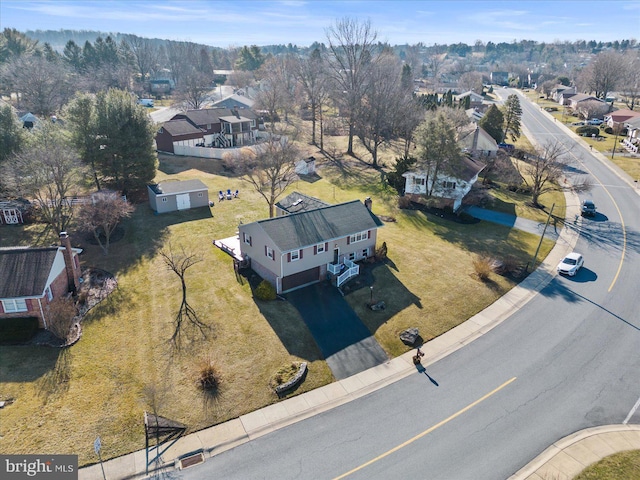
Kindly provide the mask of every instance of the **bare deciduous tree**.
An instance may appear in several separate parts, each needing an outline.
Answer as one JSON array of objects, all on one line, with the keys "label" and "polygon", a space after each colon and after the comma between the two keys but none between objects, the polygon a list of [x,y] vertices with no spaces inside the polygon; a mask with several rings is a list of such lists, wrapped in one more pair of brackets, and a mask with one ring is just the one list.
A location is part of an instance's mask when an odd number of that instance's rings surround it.
[{"label": "bare deciduous tree", "polygon": [[571,163],[568,157],[563,157],[565,150],[561,143],[556,141],[552,141],[527,153],[524,159],[515,163],[515,165],[521,177],[523,182],[531,191],[532,198],[531,202],[535,207],[540,207],[539,198],[542,194],[554,191],[566,191],[572,189],[576,191],[585,191],[589,189],[590,185],[586,180],[571,184],[562,179],[565,170]]},{"label": "bare deciduous tree", "polygon": [[184,110],[201,109],[206,101],[209,93],[212,89],[212,81],[211,76],[194,70],[184,75],[181,83],[175,90],[173,106]]},{"label": "bare deciduous tree", "polygon": [[180,306],[174,322],[174,331],[170,340],[171,343],[176,350],[180,350],[182,343],[182,335],[190,336],[193,330],[198,330],[205,340],[211,327],[199,319],[197,313],[187,301],[187,289],[185,277],[187,270],[203,260],[194,254],[187,254],[182,248],[180,253],[174,253],[170,244],[168,251],[162,250],[160,254],[168,268],[176,274],[180,279],[182,291],[182,298]]},{"label": "bare deciduous tree", "polygon": [[131,204],[116,192],[103,190],[93,194],[91,203],[84,204],[78,214],[78,220],[81,228],[88,232],[92,233],[105,255],[108,255],[111,236],[122,219],[129,216],[133,210]]},{"label": "bare deciduous tree", "polygon": [[640,101],[640,54],[636,51],[628,51],[625,55],[625,59],[627,63],[625,72],[622,72],[622,77],[620,87],[620,94],[627,107],[633,111]]},{"label": "bare deciduous tree", "polygon": [[29,135],[27,145],[5,162],[3,176],[8,190],[16,196],[34,200],[40,216],[44,222],[49,224],[56,232],[65,231],[70,223],[73,213],[71,205],[66,198],[74,193],[82,175],[83,169],[77,154],[70,145],[68,140],[59,126],[50,122],[44,122],[41,126]]},{"label": "bare deciduous tree", "polygon": [[159,61],[159,54],[158,50],[154,44],[150,39],[135,36],[131,36],[126,41],[132,54],[134,61],[142,82],[145,82],[150,74],[155,68]]},{"label": "bare deciduous tree", "polygon": [[[295,65],[295,74],[305,96],[311,110],[312,132],[311,144],[317,145],[316,136],[317,121],[322,119],[322,111],[323,105],[327,97],[328,89],[327,78],[324,71],[324,60],[319,49],[315,49],[310,56],[304,59],[299,59]],[[320,137],[320,148],[322,151],[323,146],[322,134]]]},{"label": "bare deciduous tree", "polygon": [[377,33],[371,29],[370,21],[360,23],[356,20],[345,18],[329,28],[326,33],[328,42],[329,58],[329,67],[328,72],[333,82],[333,99],[346,116],[349,130],[347,151],[347,155],[353,155],[353,138],[355,134],[356,120],[360,111],[361,99],[368,84],[367,79],[371,65],[375,63],[377,55],[375,43],[377,38]]},{"label": "bare deciduous tree", "polygon": [[579,87],[584,90],[594,93],[597,98],[606,99],[608,93],[615,89],[618,84],[621,80],[621,72],[625,71],[624,55],[614,51],[601,51],[583,71],[579,78]]},{"label": "bare deciduous tree", "polygon": [[59,297],[50,302],[46,307],[47,329],[60,339],[66,341],[69,337],[74,322],[75,316],[78,314],[77,309],[72,298]]},{"label": "bare deciduous tree", "polygon": [[483,90],[483,78],[481,73],[473,71],[463,73],[458,81],[458,86],[462,92],[467,91],[473,91],[481,95]]},{"label": "bare deciduous tree", "polygon": [[277,200],[289,186],[296,180],[295,167],[295,162],[299,157],[300,153],[295,144],[284,136],[272,135],[267,142],[258,145],[251,150],[245,149],[236,157],[226,159],[233,164],[234,170],[243,175],[242,179],[251,184],[254,190],[264,198],[268,205],[270,218],[274,217],[274,206]]},{"label": "bare deciduous tree", "polygon": [[373,167],[378,165],[378,148],[383,144],[391,140],[400,118],[405,113],[402,109],[411,93],[402,88],[400,80],[402,67],[397,57],[390,53],[383,53],[376,64],[370,67],[368,79],[369,85],[362,99],[362,107],[356,121],[358,135],[363,145],[372,156]]},{"label": "bare deciduous tree", "polygon": [[577,108],[577,112],[582,118],[587,119],[601,117],[608,112],[608,105],[602,102],[595,100],[587,100],[579,103],[579,107]]},{"label": "bare deciduous tree", "polygon": [[69,67],[63,62],[50,62],[43,56],[20,56],[3,65],[0,71],[0,80],[13,92],[18,93],[18,108],[28,110],[37,115],[48,115],[58,112],[73,94],[73,76]]}]

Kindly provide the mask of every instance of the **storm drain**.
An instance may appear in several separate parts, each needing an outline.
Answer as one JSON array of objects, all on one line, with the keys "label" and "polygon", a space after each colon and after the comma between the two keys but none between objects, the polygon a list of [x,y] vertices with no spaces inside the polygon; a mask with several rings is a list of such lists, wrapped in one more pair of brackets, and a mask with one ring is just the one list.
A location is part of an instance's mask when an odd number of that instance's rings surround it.
[{"label": "storm drain", "polygon": [[179,458],[177,462],[177,466],[180,470],[199,464],[204,462],[204,456],[202,452],[195,453],[191,453]]}]

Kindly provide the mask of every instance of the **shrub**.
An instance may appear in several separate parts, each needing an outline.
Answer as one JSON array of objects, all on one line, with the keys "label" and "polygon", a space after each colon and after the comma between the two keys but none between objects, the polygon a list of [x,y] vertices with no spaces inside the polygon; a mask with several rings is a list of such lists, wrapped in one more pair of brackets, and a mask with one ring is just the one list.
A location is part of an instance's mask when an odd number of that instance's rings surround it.
[{"label": "shrub", "polygon": [[276,291],[272,284],[266,280],[262,280],[258,286],[255,290],[254,294],[256,298],[260,300],[267,301],[276,299]]},{"label": "shrub", "polygon": [[409,197],[403,196],[398,198],[398,206],[400,209],[404,209],[409,208],[410,204],[411,206],[411,201]]},{"label": "shrub", "polygon": [[579,135],[590,137],[588,136],[596,135],[596,137],[599,133],[599,128],[595,126],[587,125],[576,128],[576,133]]},{"label": "shrub", "polygon": [[207,357],[201,361],[198,370],[198,376],[197,383],[200,388],[204,390],[213,390],[218,388],[221,381],[221,377],[216,366],[211,358]]},{"label": "shrub", "polygon": [[476,274],[481,281],[487,281],[492,270],[492,264],[491,260],[487,257],[483,256],[478,256],[473,260],[473,264]]},{"label": "shrub", "polygon": [[48,322],[48,329],[58,338],[65,341],[69,338],[71,328],[74,324],[74,318],[77,314],[77,309],[72,298],[56,298],[46,307]]},{"label": "shrub", "polygon": [[297,362],[293,362],[279,368],[277,372],[274,374],[269,383],[270,387],[274,388],[285,383],[294,377],[297,373],[300,366]]},{"label": "shrub", "polygon": [[464,211],[458,215],[458,216],[461,222],[466,223],[472,223],[475,219],[473,216],[468,213]]},{"label": "shrub", "polygon": [[376,249],[375,254],[375,258],[378,260],[385,260],[387,257],[387,253],[388,253],[386,241],[385,240],[380,247]]}]

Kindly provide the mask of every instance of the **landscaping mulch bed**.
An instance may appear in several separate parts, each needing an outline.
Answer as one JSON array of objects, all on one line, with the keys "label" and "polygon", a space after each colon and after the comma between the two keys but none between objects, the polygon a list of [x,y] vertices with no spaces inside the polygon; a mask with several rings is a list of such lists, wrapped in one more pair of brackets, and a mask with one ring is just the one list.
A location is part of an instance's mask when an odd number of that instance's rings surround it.
[{"label": "landscaping mulch bed", "polygon": [[458,214],[454,213],[450,210],[432,207],[412,201],[403,209],[410,210],[418,210],[430,215],[461,224],[473,224],[478,223],[481,221],[467,214]]}]

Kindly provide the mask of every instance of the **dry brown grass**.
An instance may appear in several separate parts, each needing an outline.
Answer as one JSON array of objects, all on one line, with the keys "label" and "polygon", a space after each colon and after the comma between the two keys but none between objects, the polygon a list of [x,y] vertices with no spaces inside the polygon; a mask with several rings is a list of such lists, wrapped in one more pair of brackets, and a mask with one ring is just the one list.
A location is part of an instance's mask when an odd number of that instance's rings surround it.
[{"label": "dry brown grass", "polygon": [[[154,216],[147,204],[138,205],[132,217],[124,222],[125,238],[113,244],[109,256],[103,256],[98,247],[83,242],[82,264],[113,272],[118,277],[119,288],[85,318],[83,339],[66,351],[34,347],[3,347],[0,352],[0,394],[17,400],[2,412],[0,448],[5,453],[78,453],[80,465],[97,461],[91,445],[97,434],[102,438],[104,460],[144,447],[143,411],[156,410],[158,414],[185,423],[192,432],[230,419],[279,400],[268,383],[280,366],[303,361],[308,363],[309,373],[295,395],[328,383],[334,379],[298,312],[288,302],[263,302],[255,299],[245,278],[236,277],[229,257],[211,245],[213,239],[234,236],[239,222],[250,222],[268,216],[266,203],[241,180],[224,171],[217,160],[162,158],[156,180],[201,178],[214,198],[218,190],[240,190],[239,199],[217,203],[214,207]],[[400,331],[417,325],[425,341],[442,334],[492,303],[515,284],[511,279],[492,274],[492,282],[482,283],[473,278],[475,256],[490,252],[517,257],[523,264],[533,255],[538,237],[484,222],[470,226],[428,216],[419,211],[398,209],[397,195],[381,182],[381,171],[371,168],[360,146],[356,150],[361,158],[339,156],[327,158],[307,145],[308,154],[316,155],[320,178],[297,181],[292,188],[331,203],[372,197],[374,213],[396,218],[379,230],[378,242],[388,244],[388,261],[373,270],[376,297],[388,306],[382,313],[366,309],[370,289],[356,290],[346,298],[391,357],[408,350],[397,338]],[[180,286],[157,252],[170,244],[204,258],[186,273],[189,302],[213,331],[207,340],[195,339],[179,352],[172,351],[168,342],[181,295]],[[58,237],[36,225],[2,229],[1,246],[16,244],[49,244]],[[221,380],[214,396],[204,394],[195,380],[194,369],[201,358],[209,358]],[[381,163],[391,162],[398,153],[391,148],[381,151]],[[346,143],[344,138],[327,139],[339,152]],[[552,245],[545,240],[540,257],[544,257]],[[80,241],[71,229],[73,243]]]}]

